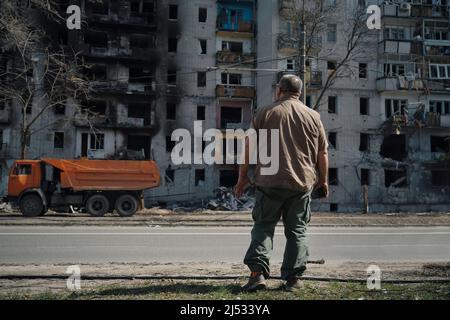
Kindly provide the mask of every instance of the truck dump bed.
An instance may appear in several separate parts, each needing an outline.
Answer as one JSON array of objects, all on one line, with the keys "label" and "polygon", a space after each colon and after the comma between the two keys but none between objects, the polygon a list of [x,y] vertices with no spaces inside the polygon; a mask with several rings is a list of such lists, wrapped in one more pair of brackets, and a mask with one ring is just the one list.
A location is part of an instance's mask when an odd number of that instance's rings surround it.
[{"label": "truck dump bed", "polygon": [[43,162],[48,164],[61,170],[61,188],[70,188],[74,191],[99,190],[106,190],[115,191],[128,190],[132,191],[143,190],[158,187],[160,183],[160,175],[158,167],[154,161],[132,161],[100,160],[89,160],[85,159],[77,160],[49,159],[42,159]]}]

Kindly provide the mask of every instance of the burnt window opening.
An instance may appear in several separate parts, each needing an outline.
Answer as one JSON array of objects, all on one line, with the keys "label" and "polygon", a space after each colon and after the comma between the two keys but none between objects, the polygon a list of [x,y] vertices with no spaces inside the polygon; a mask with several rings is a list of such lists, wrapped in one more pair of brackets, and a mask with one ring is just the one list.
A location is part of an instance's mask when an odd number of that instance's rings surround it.
[{"label": "burnt window opening", "polygon": [[404,170],[385,170],[385,187],[388,188],[392,187],[393,188],[404,188],[408,186],[407,176],[407,172],[406,169],[402,169]]},{"label": "burnt window opening", "polygon": [[152,37],[137,35],[133,35],[131,36],[130,37],[130,48],[139,48],[143,49],[154,48],[155,46],[155,42],[153,38]]},{"label": "burnt window opening", "polygon": [[383,158],[387,158],[399,161],[402,161],[407,158],[408,153],[407,148],[407,140],[405,135],[391,135],[384,138],[381,148],[380,154]]},{"label": "burnt window opening", "polygon": [[168,40],[168,52],[171,53],[176,53],[177,51],[178,44],[178,40],[177,38],[169,37]]},{"label": "burnt window opening", "polygon": [[408,113],[407,109],[408,105],[408,101],[407,100],[387,99],[385,101],[385,110],[386,118],[388,119],[392,117],[394,115],[405,115]]},{"label": "burnt window opening", "polygon": [[64,115],[66,114],[66,110],[65,101],[61,101],[57,103],[56,103],[54,107],[54,114],[57,115]]},{"label": "burnt window opening", "polygon": [[227,51],[228,51],[240,54],[243,53],[243,44],[242,42],[228,41],[222,41],[222,50]]},{"label": "burnt window opening", "polygon": [[90,31],[92,32],[88,32],[84,35],[84,39],[85,43],[93,47],[100,48],[108,48],[108,36],[106,32],[94,32]]},{"label": "burnt window opening", "polygon": [[144,125],[151,125],[151,109],[149,105],[150,104],[134,102],[133,103],[129,103],[127,109],[127,117],[130,118],[135,118],[144,119]]},{"label": "burnt window opening", "polygon": [[336,71],[337,67],[337,63],[334,61],[327,61],[327,69],[330,71]]},{"label": "burnt window opening", "polygon": [[328,139],[329,143],[332,148],[337,149],[337,133],[335,132],[329,132],[328,135]]},{"label": "burnt window opening", "polygon": [[433,186],[437,186],[441,187],[446,186],[450,186],[450,171],[433,170],[432,172],[431,170],[431,183]]},{"label": "burnt window opening", "polygon": [[359,151],[363,152],[367,152],[370,151],[370,135],[365,133],[360,133],[360,142]]},{"label": "burnt window opening", "polygon": [[165,172],[165,179],[166,185],[169,184],[173,184],[175,181],[175,170],[171,169],[166,169]]},{"label": "burnt window opening", "polygon": [[171,4],[173,5],[169,5],[169,19],[172,20],[177,20],[178,18],[178,5],[177,5]]},{"label": "burnt window opening", "polygon": [[450,136],[430,136],[430,140],[431,152],[434,153],[449,153],[450,151]]},{"label": "burnt window opening", "polygon": [[205,182],[205,169],[196,169],[195,172],[195,186],[203,186]]},{"label": "burnt window opening", "polygon": [[169,69],[167,73],[167,82],[169,86],[176,86],[177,84],[177,71],[173,69]]},{"label": "burnt window opening", "polygon": [[203,23],[207,22],[207,8],[199,8],[198,19],[199,22]]},{"label": "burnt window opening", "polygon": [[139,153],[146,159],[150,159],[151,157],[151,137],[147,135],[128,135],[127,140],[127,149],[135,151]]},{"label": "burnt window opening", "polygon": [[200,49],[200,54],[204,55],[207,54],[207,40],[203,39],[199,39]]},{"label": "burnt window opening", "polygon": [[142,67],[131,67],[129,70],[129,83],[151,83],[153,78],[152,72],[150,70],[142,69]]},{"label": "burnt window opening", "polygon": [[176,141],[172,141],[171,138],[171,136],[166,136],[166,152],[171,153],[176,144]]},{"label": "burnt window opening", "polygon": [[155,9],[155,7],[154,0],[144,0],[142,4],[142,13],[145,14],[149,14],[154,13]]},{"label": "burnt window opening", "polygon": [[367,79],[368,73],[368,67],[367,63],[359,63],[359,78],[362,79]]},{"label": "burnt window opening", "polygon": [[81,107],[81,112],[91,116],[94,115],[102,115],[102,116],[106,115],[107,109],[107,102],[103,100],[90,100],[88,101],[83,103]]},{"label": "burnt window opening", "polygon": [[103,0],[91,1],[87,0],[89,1],[85,1],[85,9],[86,13],[94,14],[107,15],[109,14],[109,0]]},{"label": "burnt window opening", "polygon": [[365,185],[370,186],[370,170],[368,169],[361,169],[361,185],[363,186]]},{"label": "burnt window opening", "polygon": [[63,149],[64,147],[64,132],[55,132],[54,135],[54,149]]},{"label": "burnt window opening", "polygon": [[360,100],[360,115],[369,115],[369,98],[363,97],[361,97]]},{"label": "burnt window opening", "polygon": [[104,142],[105,138],[104,134],[100,133],[96,133],[98,134],[90,134],[90,149],[93,150],[104,150]]},{"label": "burnt window opening", "polygon": [[238,178],[238,171],[236,170],[221,170],[219,180],[220,186],[229,188],[234,186],[237,184]]},{"label": "burnt window opening", "polygon": [[338,175],[338,169],[336,168],[329,168],[328,176],[329,184],[330,185],[337,186],[339,184]]},{"label": "burnt window opening", "polygon": [[197,72],[197,87],[202,87],[202,88],[206,87],[206,81],[207,79],[206,72],[200,71],[202,72]]},{"label": "burnt window opening", "polygon": [[197,120],[203,120],[207,119],[205,117],[205,113],[206,109],[205,106],[197,106]]},{"label": "burnt window opening", "polygon": [[338,105],[337,102],[337,97],[335,96],[329,96],[328,99],[328,113],[332,114],[336,114],[337,112]]},{"label": "burnt window opening", "polygon": [[331,203],[330,206],[330,212],[338,212],[338,204],[334,203]]},{"label": "burnt window opening", "polygon": [[176,120],[177,107],[175,103],[167,103],[166,108],[167,106],[166,113],[167,111],[166,116],[167,120]]},{"label": "burnt window opening", "polygon": [[220,114],[221,123],[221,127],[222,129],[226,129],[228,124],[240,124],[242,121],[242,108],[238,107],[221,107]]},{"label": "burnt window opening", "polygon": [[105,65],[100,64],[96,64],[89,67],[84,68],[83,73],[90,81],[103,81],[107,79],[107,66]]},{"label": "burnt window opening", "polygon": [[242,83],[242,74],[223,73],[221,73],[221,80],[222,84],[227,85],[241,85]]},{"label": "burnt window opening", "polygon": [[150,14],[155,12],[155,9],[154,0],[131,0],[130,5],[130,13],[132,16],[136,16],[142,14]]}]

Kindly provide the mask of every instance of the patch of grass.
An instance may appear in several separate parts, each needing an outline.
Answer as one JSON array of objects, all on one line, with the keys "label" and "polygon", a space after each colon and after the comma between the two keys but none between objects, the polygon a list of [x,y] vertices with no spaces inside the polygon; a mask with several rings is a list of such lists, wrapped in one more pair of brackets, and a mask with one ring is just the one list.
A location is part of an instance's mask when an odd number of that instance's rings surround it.
[{"label": "patch of grass", "polygon": [[78,292],[71,293],[66,291],[54,292],[49,291],[42,293],[16,292],[5,294],[0,294],[0,299],[43,299],[47,300],[74,299],[131,299],[135,300],[142,299],[169,300],[188,299],[201,300],[205,299],[210,300],[290,300],[294,299],[309,300],[326,300],[330,299],[347,300],[365,299],[370,300],[413,300],[450,299],[450,284],[390,284],[382,285],[382,290],[369,291],[364,284],[354,283],[321,282],[305,281],[302,285],[302,289],[295,293],[284,292],[278,288],[281,282],[271,281],[268,290],[255,293],[242,293],[240,288],[241,284],[237,282],[231,283],[224,282],[190,281],[147,281],[138,283],[102,285],[84,289]]}]

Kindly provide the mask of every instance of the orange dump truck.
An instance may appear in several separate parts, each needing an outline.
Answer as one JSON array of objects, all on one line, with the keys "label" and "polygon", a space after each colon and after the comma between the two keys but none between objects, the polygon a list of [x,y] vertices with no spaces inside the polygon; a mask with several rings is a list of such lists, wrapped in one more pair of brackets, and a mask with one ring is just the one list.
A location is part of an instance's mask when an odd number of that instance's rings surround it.
[{"label": "orange dump truck", "polygon": [[50,209],[59,211],[74,208],[83,208],[93,216],[102,216],[115,210],[121,216],[131,216],[143,206],[142,194],[144,190],[158,187],[160,183],[160,174],[155,161],[83,160],[42,159],[41,160],[16,160],[9,173],[8,192],[8,201],[18,204],[23,215],[29,217],[43,215]]}]

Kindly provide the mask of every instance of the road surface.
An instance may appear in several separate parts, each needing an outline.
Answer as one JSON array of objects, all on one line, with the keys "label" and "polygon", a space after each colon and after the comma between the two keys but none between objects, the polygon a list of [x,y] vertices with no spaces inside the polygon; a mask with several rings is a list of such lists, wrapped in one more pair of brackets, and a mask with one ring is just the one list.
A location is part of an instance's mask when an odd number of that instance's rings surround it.
[{"label": "road surface", "polygon": [[[173,228],[143,227],[16,227],[0,226],[0,263],[21,264],[75,263],[85,263],[134,262],[139,263],[194,262],[220,261],[227,262],[241,262],[249,243],[250,235],[250,228],[244,227],[223,228],[213,227],[194,228],[180,227]],[[376,262],[413,261],[417,262],[450,261],[450,227],[359,228],[321,228],[309,228],[310,258],[314,260],[323,258],[329,262],[355,261],[366,262]],[[275,237],[273,262],[281,262],[285,242],[282,228],[278,228]]]}]

